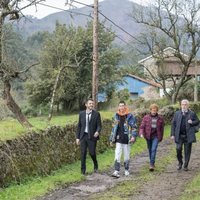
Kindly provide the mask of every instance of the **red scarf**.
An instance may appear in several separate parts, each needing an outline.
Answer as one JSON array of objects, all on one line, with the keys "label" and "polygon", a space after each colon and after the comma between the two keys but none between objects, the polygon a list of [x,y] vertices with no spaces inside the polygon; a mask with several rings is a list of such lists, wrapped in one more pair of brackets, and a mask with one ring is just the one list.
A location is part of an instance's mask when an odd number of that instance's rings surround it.
[{"label": "red scarf", "polygon": [[125,109],[122,111],[118,110],[117,114],[118,112],[118,115],[123,116],[128,115],[129,111],[129,110],[126,106]]}]

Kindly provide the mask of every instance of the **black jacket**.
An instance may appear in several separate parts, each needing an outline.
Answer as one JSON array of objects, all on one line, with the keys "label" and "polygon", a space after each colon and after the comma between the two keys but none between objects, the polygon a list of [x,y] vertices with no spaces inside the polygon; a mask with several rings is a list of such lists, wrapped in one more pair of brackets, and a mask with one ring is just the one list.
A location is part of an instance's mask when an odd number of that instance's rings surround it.
[{"label": "black jacket", "polygon": [[[92,110],[91,118],[89,124],[89,131],[88,135],[89,139],[93,140],[97,140],[99,139],[99,135],[96,139],[94,136],[95,131],[96,132],[100,133],[101,129],[101,120],[100,113],[96,111]],[[85,129],[86,125],[86,110],[82,111],[81,111],[79,115],[78,128],[77,126],[76,138],[81,140],[84,134]]]},{"label": "black jacket", "polygon": [[[194,127],[199,124],[199,120],[197,116],[193,111],[189,110],[188,111],[186,115],[186,128],[187,142],[190,143],[196,142],[195,129]],[[179,143],[180,131],[182,116],[182,111],[180,110],[175,112],[172,122],[171,131],[171,136],[175,136],[175,142],[178,143]],[[190,124],[187,122],[190,118],[192,120],[192,124]]]}]

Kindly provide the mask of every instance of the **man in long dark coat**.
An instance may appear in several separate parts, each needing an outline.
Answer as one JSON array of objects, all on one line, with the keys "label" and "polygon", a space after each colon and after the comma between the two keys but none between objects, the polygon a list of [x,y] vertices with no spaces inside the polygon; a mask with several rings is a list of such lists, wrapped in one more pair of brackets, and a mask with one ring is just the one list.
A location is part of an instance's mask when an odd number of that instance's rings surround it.
[{"label": "man in long dark coat", "polygon": [[[172,122],[171,131],[171,138],[175,141],[176,145],[176,149],[178,162],[177,170],[181,170],[183,165],[183,167],[184,171],[188,171],[188,166],[190,158],[192,147],[192,143],[196,142],[196,138],[195,134],[196,130],[196,126],[198,126],[199,122],[199,120],[195,112],[191,111],[189,108],[189,100],[185,99],[181,101],[181,109],[175,112]],[[182,151],[184,145],[184,164],[183,161]]]}]

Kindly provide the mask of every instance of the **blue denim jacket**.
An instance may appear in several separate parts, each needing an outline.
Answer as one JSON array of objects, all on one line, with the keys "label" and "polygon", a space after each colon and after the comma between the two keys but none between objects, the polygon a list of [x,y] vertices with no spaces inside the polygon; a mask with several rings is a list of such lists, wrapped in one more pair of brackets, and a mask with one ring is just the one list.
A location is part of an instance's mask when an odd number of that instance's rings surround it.
[{"label": "blue denim jacket", "polygon": [[[137,137],[138,133],[137,135],[137,126],[136,122],[137,122],[135,117],[130,113],[126,116],[126,118],[124,124],[124,134],[128,134],[129,138],[129,141],[132,136],[134,137]],[[113,127],[111,131],[111,134],[109,138],[110,142],[115,143],[116,141],[116,137],[118,126],[119,119],[119,115],[116,113],[113,118]]]}]

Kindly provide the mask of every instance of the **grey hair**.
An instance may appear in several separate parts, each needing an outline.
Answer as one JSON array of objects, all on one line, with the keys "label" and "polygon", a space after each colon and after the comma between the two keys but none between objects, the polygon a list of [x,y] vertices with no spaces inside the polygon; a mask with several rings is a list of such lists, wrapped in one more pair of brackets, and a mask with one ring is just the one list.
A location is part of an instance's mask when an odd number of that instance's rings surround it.
[{"label": "grey hair", "polygon": [[181,102],[182,103],[180,104],[185,103],[189,105],[189,101],[187,99],[183,99]]}]

